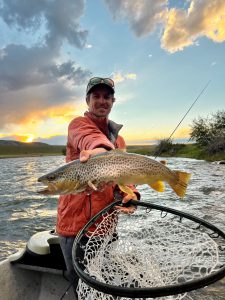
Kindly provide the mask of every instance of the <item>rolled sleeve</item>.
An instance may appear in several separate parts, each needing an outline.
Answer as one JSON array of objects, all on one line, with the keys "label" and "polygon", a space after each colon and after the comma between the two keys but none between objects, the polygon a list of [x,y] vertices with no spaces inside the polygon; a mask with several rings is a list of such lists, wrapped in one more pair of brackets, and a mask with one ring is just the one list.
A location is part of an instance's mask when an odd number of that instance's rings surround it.
[{"label": "rolled sleeve", "polygon": [[82,117],[78,117],[71,122],[68,129],[68,139],[70,143],[75,149],[79,149],[79,151],[91,149],[90,150],[100,147],[106,148],[106,150],[111,150],[116,148],[101,131],[93,124],[88,122]]}]

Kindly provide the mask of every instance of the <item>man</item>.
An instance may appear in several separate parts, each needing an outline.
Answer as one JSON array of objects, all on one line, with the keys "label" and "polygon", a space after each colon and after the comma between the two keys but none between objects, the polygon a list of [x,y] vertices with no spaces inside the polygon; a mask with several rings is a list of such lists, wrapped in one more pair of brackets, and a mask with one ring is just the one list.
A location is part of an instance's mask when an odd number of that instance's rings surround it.
[{"label": "man", "polygon": [[[94,77],[89,80],[86,92],[86,101],[88,106],[88,110],[83,117],[78,117],[72,120],[68,129],[68,137],[66,157],[67,162],[77,159],[84,163],[93,155],[117,148],[124,149],[126,148],[124,140],[118,133],[122,126],[108,119],[109,114],[115,101],[114,94],[114,83],[112,79],[108,78],[104,78]],[[77,234],[91,218],[101,210],[114,201],[114,194],[115,186],[111,185],[103,185],[100,190],[89,193],[85,192],[75,195],[61,195],[59,199],[57,223],[56,230],[60,237],[60,243],[65,260],[69,279],[75,290],[79,279],[73,268],[72,259],[72,247],[74,239]],[[134,205],[129,207],[116,207],[125,213],[133,213],[135,209]],[[134,201],[138,199],[139,195],[135,188],[131,186],[135,193]],[[124,195],[123,202],[129,201],[132,197],[128,195]]]}]

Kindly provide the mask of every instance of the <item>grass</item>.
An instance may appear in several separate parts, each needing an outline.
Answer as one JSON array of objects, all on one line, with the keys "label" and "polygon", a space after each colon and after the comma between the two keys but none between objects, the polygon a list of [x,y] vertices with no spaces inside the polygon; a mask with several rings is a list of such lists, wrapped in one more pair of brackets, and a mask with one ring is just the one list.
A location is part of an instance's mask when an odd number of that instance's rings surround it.
[{"label": "grass", "polygon": [[[208,161],[216,161],[225,160],[225,151],[212,155],[205,153],[203,149],[199,147],[195,144],[173,144],[172,148],[169,150],[162,153],[161,156],[168,157],[180,157],[198,159],[202,159]],[[157,154],[156,151],[156,147],[155,145],[152,145],[148,146],[128,146],[127,149],[128,152],[137,153],[145,155],[149,155],[154,156]]]},{"label": "grass", "polygon": [[132,153],[134,153],[144,155],[150,155],[150,156],[154,155],[155,149],[155,145],[128,145],[127,148],[127,152]]},{"label": "grass", "polygon": [[208,161],[216,161],[225,160],[225,151],[220,152],[215,154],[208,154],[208,153],[204,151],[204,149],[200,147],[195,144],[187,144],[177,152],[175,156],[180,157],[184,157],[198,159],[202,159]]},{"label": "grass", "polygon": [[[18,146],[12,145],[0,145],[0,158],[23,157],[37,156],[58,155],[63,155],[63,151],[65,154],[65,146],[58,146],[46,145],[38,146],[30,144],[22,145]],[[161,154],[161,156],[168,157],[184,157],[188,158],[201,159],[209,161],[214,161],[225,160],[225,152],[218,153],[213,155],[209,155],[203,151],[204,150],[200,148],[195,144],[174,144],[172,148],[168,151]],[[135,153],[145,155],[155,156],[156,149],[156,145],[127,145],[127,151],[131,153]]]},{"label": "grass", "polygon": [[1,145],[0,148],[0,158],[18,157],[35,156],[54,155],[62,155],[63,152],[62,152],[65,147],[66,146],[53,146],[49,145],[37,146],[29,144],[25,145],[21,145],[17,146],[13,145]]}]

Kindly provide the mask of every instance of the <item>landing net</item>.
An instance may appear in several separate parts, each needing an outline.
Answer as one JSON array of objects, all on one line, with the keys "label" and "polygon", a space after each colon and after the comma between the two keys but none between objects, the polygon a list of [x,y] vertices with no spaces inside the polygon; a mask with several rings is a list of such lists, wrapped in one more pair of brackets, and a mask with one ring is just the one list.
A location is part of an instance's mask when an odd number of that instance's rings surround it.
[{"label": "landing net", "polygon": [[[185,294],[185,292],[202,287],[216,281],[225,275],[224,265],[225,261],[224,256],[224,234],[214,226],[202,220],[186,214],[159,206],[142,203],[143,207],[139,206],[133,215],[123,215],[110,207],[92,221],[80,234],[75,242],[73,249],[73,257],[75,269],[81,278],[77,291],[80,300],[95,299],[145,299],[150,298],[165,299],[193,299]],[[76,253],[80,246],[85,252],[84,258],[80,259]],[[89,235],[89,240],[85,245],[81,245],[80,241],[83,235]],[[95,224],[94,230],[91,234],[89,230]]]}]

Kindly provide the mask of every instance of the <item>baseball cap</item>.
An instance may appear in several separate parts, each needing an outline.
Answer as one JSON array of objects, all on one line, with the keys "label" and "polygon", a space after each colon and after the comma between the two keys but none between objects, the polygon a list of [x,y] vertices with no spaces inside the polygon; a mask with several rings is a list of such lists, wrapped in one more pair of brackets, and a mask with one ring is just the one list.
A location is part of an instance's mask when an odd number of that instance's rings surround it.
[{"label": "baseball cap", "polygon": [[86,95],[88,95],[91,91],[91,89],[100,84],[106,85],[106,86],[110,88],[113,94],[115,93],[115,88],[114,81],[110,78],[109,78],[94,77],[90,79],[88,83],[86,91]]}]

